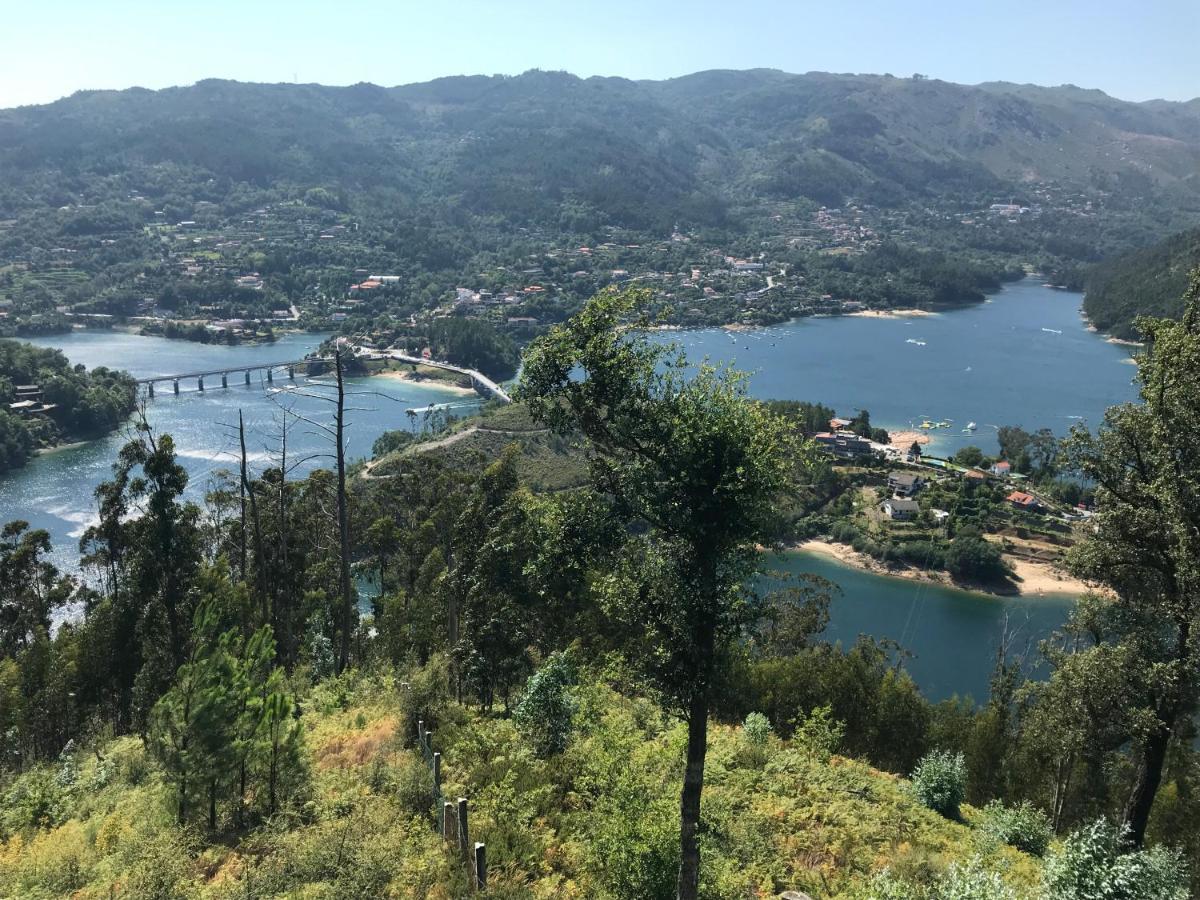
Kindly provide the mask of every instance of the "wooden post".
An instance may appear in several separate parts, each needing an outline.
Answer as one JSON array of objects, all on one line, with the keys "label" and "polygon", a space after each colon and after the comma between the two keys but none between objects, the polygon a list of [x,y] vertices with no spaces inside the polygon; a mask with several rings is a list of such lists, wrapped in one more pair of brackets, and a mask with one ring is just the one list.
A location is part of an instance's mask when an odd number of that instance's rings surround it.
[{"label": "wooden post", "polygon": [[459,797],[457,801],[458,809],[458,815],[457,819],[459,843],[461,854],[464,860],[468,858],[469,848],[470,848],[469,837],[468,802],[466,798]]},{"label": "wooden post", "polygon": [[484,843],[474,843],[474,852],[475,886],[478,890],[482,891],[486,889],[487,879],[486,849]]},{"label": "wooden post", "polygon": [[228,373],[222,373],[221,378],[222,388],[228,388]]},{"label": "wooden post", "polygon": [[244,383],[249,386],[251,382],[251,374],[249,369],[247,369],[244,374]]},{"label": "wooden post", "polygon": [[454,805],[447,800],[443,804],[442,817],[442,833],[444,840],[456,845],[458,837],[454,815]]},{"label": "wooden post", "polygon": [[418,746],[423,748],[424,742],[424,720],[418,720],[417,725],[417,730]]},{"label": "wooden post", "polygon": [[148,398],[153,400],[154,396],[154,383],[149,381],[148,386]]},{"label": "wooden post", "polygon": [[441,770],[441,762],[442,756],[440,752],[435,752],[433,755],[433,778],[435,786],[435,789],[440,786]]},{"label": "wooden post", "polygon": [[198,389],[201,393],[205,390],[204,385],[204,380],[203,376],[198,376]]},{"label": "wooden post", "polygon": [[180,392],[179,382],[177,378],[173,382],[173,388],[174,394],[178,395]]}]

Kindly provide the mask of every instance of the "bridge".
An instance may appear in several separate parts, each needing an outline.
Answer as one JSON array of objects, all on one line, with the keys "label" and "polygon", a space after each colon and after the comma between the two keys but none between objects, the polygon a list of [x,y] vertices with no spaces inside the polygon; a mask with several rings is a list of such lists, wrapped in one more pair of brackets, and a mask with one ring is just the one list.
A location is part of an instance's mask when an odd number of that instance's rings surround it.
[{"label": "bridge", "polygon": [[[205,391],[205,378],[220,376],[222,388],[228,388],[230,375],[243,374],[245,385],[251,384],[251,372],[265,371],[268,384],[273,382],[276,371],[285,371],[289,379],[294,380],[297,368],[305,368],[313,363],[332,364],[333,357],[313,357],[298,360],[225,367],[208,370],[156,376],[138,379],[137,384],[146,385],[149,398],[154,397],[156,383],[171,382],[174,394],[180,394],[180,382],[196,378],[198,391]],[[412,355],[400,350],[377,350],[355,347],[356,358],[360,360],[372,360],[389,359],[446,370],[469,376],[476,390],[486,393],[504,403],[511,403],[511,398],[502,387],[478,371],[448,363]]]},{"label": "bridge", "polygon": [[314,363],[332,363],[332,358],[313,357],[305,359],[267,363],[256,363],[243,366],[234,366],[208,370],[156,376],[136,380],[139,385],[146,385],[149,398],[154,397],[156,383],[171,382],[174,394],[180,394],[180,381],[196,379],[198,391],[205,391],[205,377],[221,376],[221,387],[228,388],[230,375],[244,374],[244,383],[248,386],[251,382],[251,372],[265,371],[267,383],[273,383],[276,370],[285,370],[288,378],[294,380],[296,369],[305,367]]}]

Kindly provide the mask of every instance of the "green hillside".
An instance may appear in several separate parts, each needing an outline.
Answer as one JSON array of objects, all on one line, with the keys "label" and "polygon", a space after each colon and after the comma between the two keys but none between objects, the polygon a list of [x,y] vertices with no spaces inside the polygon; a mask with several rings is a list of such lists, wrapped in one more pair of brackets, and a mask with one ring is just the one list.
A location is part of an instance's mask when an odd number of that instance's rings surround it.
[{"label": "green hillside", "polygon": [[1148,316],[1178,318],[1183,310],[1183,299],[1191,273],[1200,266],[1200,229],[1194,229],[1179,234],[1150,248],[1130,253],[1095,268],[1087,279],[1084,306],[1090,320],[1098,329],[1124,339],[1135,339],[1139,336],[1134,325],[1137,316]]},{"label": "green hillside", "polygon": [[[673,895],[682,726],[646,699],[612,689],[621,672],[593,673],[575,689],[576,708],[571,744],[561,756],[542,760],[513,719],[462,707],[431,686],[445,673],[434,667],[402,676],[388,672],[348,675],[306,691],[301,702],[307,799],[293,812],[230,840],[210,843],[172,821],[168,781],[135,736],[68,749],[52,765],[28,771],[7,785],[0,803],[0,896],[98,898],[386,897],[445,898],[467,896],[466,870],[436,834],[431,777],[408,729],[418,715],[433,729],[433,746],[443,754],[443,795],[470,798],[472,840],[486,843],[490,860],[489,896],[509,898],[623,898],[644,900]],[[1041,862],[987,836],[979,812],[965,807],[963,822],[949,821],[919,804],[906,781],[828,752],[818,733],[786,740],[750,737],[739,727],[719,727],[712,732],[706,800],[706,894],[711,897],[773,896],[783,889],[801,889],[823,897],[862,897],[865,886],[885,868],[918,882],[933,880],[955,863],[975,858],[1025,897],[1039,878]]]}]

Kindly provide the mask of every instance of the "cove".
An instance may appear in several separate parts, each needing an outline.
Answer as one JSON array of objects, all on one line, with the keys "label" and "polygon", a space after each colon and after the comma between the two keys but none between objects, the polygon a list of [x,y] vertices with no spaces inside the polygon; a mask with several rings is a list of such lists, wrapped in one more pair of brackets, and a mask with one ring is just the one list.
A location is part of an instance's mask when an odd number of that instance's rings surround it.
[{"label": "cove", "polygon": [[1028,644],[1036,651],[1036,643],[1064,624],[1075,602],[1071,595],[1024,596],[1003,598],[866,572],[810,552],[796,551],[773,557],[770,568],[791,574],[806,573],[823,577],[838,586],[830,603],[830,622],[822,637],[850,648],[861,634],[894,640],[912,656],[902,662],[926,696],[936,702],[956,695],[972,697],[976,702],[985,702],[999,644],[1006,623],[1016,651]]}]

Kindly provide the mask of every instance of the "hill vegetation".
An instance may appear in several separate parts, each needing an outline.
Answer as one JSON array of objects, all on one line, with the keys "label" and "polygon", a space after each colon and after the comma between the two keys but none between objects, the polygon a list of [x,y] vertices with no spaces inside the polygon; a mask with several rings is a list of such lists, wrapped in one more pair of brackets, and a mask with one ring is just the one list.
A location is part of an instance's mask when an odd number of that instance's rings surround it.
[{"label": "hill vegetation", "polygon": [[[428,316],[481,317],[520,342],[574,313],[597,289],[637,277],[657,288],[668,320],[689,325],[772,321],[854,305],[936,308],[972,303],[1030,265],[1057,282],[1077,286],[1083,267],[1186,228],[1200,208],[1200,114],[1193,103],[1124,103],[1094,91],[999,84],[968,87],[928,79],[760,71],[705,72],[659,83],[534,71],[515,77],[462,77],[397,87],[246,84],[213,80],[171,90],[85,91],[52,104],[0,111],[0,313],[0,332],[27,333],[131,319],[165,332],[167,320],[234,322],[252,334],[274,323],[370,332],[412,343],[429,334]],[[170,333],[199,334],[183,324]]]},{"label": "hill vegetation", "polygon": [[24,463],[35,450],[70,441],[96,438],[113,431],[135,409],[136,385],[127,374],[100,367],[87,373],[82,366],[72,366],[60,351],[40,348],[21,342],[0,340],[0,474]]},{"label": "hill vegetation", "polygon": [[1191,274],[1200,267],[1200,229],[1192,229],[1178,234],[1152,247],[1136,251],[1099,265],[1090,272],[1087,279],[1084,306],[1090,320],[1098,329],[1121,339],[1136,340],[1140,337],[1135,324],[1137,316],[1179,318],[1184,308],[1183,300]]}]

